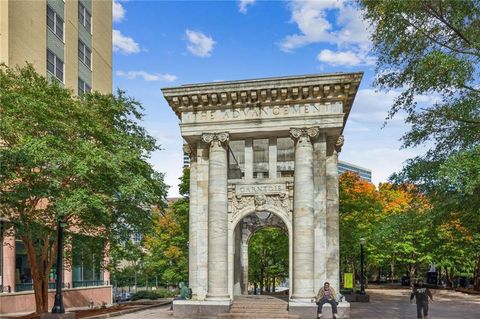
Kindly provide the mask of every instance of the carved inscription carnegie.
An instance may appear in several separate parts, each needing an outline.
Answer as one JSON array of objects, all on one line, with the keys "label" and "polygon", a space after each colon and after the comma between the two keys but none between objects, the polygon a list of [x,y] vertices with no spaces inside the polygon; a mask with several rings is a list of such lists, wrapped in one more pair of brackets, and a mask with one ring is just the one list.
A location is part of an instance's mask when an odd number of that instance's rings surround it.
[{"label": "carved inscription carnegie", "polygon": [[268,194],[272,194],[285,193],[286,191],[286,185],[284,184],[265,184],[261,185],[237,185],[236,188],[236,194],[242,196],[247,195]]},{"label": "carved inscription carnegie", "polygon": [[299,104],[275,106],[254,106],[239,108],[229,108],[218,110],[207,110],[194,112],[182,111],[182,123],[211,122],[215,122],[243,120],[282,118],[317,115],[322,114],[335,114],[342,113],[343,111],[342,103],[334,103],[328,104],[312,103],[310,104]]}]

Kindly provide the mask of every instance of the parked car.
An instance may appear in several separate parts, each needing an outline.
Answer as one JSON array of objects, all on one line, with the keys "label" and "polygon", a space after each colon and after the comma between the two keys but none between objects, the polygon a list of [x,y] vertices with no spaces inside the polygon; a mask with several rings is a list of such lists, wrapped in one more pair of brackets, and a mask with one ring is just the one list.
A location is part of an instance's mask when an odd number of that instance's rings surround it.
[{"label": "parked car", "polygon": [[121,302],[123,302],[128,301],[132,299],[133,293],[126,291],[121,291],[114,293],[114,300],[116,303]]}]

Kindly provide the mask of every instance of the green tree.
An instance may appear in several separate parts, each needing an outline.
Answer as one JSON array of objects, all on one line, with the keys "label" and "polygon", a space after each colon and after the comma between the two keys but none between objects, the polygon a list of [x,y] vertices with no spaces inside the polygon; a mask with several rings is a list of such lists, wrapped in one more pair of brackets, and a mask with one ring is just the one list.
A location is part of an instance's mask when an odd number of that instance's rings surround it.
[{"label": "green tree", "polygon": [[179,184],[180,192],[183,197],[172,202],[166,210],[157,214],[154,223],[154,231],[145,237],[145,247],[147,251],[146,260],[146,269],[151,273],[159,276],[163,282],[176,284],[182,281],[187,283],[188,279],[188,249],[189,209],[188,187],[189,183],[189,168],[183,170],[180,186]]},{"label": "green tree", "polygon": [[[400,111],[406,112],[406,121],[412,127],[403,137],[403,147],[412,147],[424,145],[430,147],[425,154],[411,159],[400,173],[393,176],[397,183],[414,183],[431,198],[436,207],[434,211],[446,220],[450,214],[461,213],[460,222],[473,233],[480,233],[480,106],[480,83],[478,66],[480,61],[480,5],[478,1],[470,0],[461,1],[453,0],[423,1],[360,0],[366,20],[373,26],[372,38],[374,51],[378,57],[376,86],[383,89],[401,89],[401,93],[392,105],[389,116],[392,117]],[[416,98],[419,94],[437,97],[437,101],[426,107],[418,107]],[[480,255],[476,255],[477,266],[474,271],[475,289],[480,289]]]},{"label": "green tree", "polygon": [[249,241],[248,262],[249,282],[254,284],[256,288],[258,283],[260,290],[260,294],[264,291],[274,291],[276,285],[284,281],[288,276],[288,263],[289,259],[288,240],[288,236],[283,229],[272,227],[267,227],[256,231]]},{"label": "green tree", "polygon": [[140,104],[119,91],[116,96],[97,93],[87,94],[80,98],[67,89],[54,82],[50,82],[36,73],[31,65],[21,69],[10,69],[3,65],[0,69],[0,194],[1,217],[13,226],[15,234],[25,245],[32,273],[37,313],[48,312],[48,276],[56,255],[56,226],[59,221],[63,223],[67,232],[105,238],[112,244],[125,239],[134,231],[140,231],[151,226],[150,206],[161,204],[165,196],[166,188],[161,174],[155,172],[147,160],[152,151],[159,149],[154,140],[138,123],[142,118]]},{"label": "green tree", "polygon": [[[356,273],[358,263],[360,259],[360,238],[365,238],[368,242],[374,227],[374,226],[381,216],[382,208],[380,197],[374,185],[360,178],[358,174],[350,172],[346,172],[339,177],[339,197],[340,205],[339,209],[340,217],[340,260],[343,270]],[[376,263],[375,259],[371,259],[372,263]]]}]

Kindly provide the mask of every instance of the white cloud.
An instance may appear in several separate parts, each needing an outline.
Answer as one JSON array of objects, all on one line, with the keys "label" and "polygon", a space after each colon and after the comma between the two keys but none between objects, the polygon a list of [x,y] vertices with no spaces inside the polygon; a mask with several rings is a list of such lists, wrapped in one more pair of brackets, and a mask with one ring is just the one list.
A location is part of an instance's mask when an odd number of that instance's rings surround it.
[{"label": "white cloud", "polygon": [[187,29],[186,32],[186,36],[188,41],[187,48],[189,52],[196,56],[203,57],[207,57],[211,56],[211,53],[216,42],[214,41],[212,37],[206,35],[198,31],[194,31]]},{"label": "white cloud", "polygon": [[158,73],[152,74],[145,71],[131,71],[125,72],[120,70],[115,72],[117,76],[125,77],[132,80],[137,78],[138,77],[143,78],[144,81],[149,81],[147,82],[153,81],[174,82],[178,78],[174,75],[168,74],[169,73],[163,74]]},{"label": "white cloud", "polygon": [[113,22],[121,22],[125,16],[126,11],[125,10],[121,3],[118,2],[118,0],[114,0],[112,6],[112,14]]},{"label": "white cloud", "polygon": [[246,14],[247,12],[247,7],[254,4],[257,1],[255,0],[240,0],[239,3],[239,12]]},{"label": "white cloud", "polygon": [[[349,66],[360,65],[370,65],[374,63],[373,57],[368,56],[368,52],[371,45],[369,38],[370,34],[368,24],[362,19],[361,12],[353,3],[341,0],[333,1],[291,1],[289,5],[291,10],[291,22],[296,24],[300,33],[289,35],[282,40],[280,44],[280,49],[286,52],[291,52],[300,47],[316,43],[320,43],[334,45],[337,49],[336,53],[330,50],[324,50],[319,53],[318,57],[319,61],[328,63],[332,65],[345,65]],[[334,55],[344,63],[332,62],[332,61]]]},{"label": "white cloud", "polygon": [[375,59],[360,53],[361,52],[345,51],[338,51],[336,52],[326,49],[320,52],[317,56],[317,59],[322,62],[335,66],[341,65],[344,66],[372,65],[375,63]]},{"label": "white cloud", "polygon": [[113,51],[115,52],[119,52],[127,55],[140,52],[140,48],[139,45],[133,38],[125,36],[118,30],[113,29],[112,33]]}]

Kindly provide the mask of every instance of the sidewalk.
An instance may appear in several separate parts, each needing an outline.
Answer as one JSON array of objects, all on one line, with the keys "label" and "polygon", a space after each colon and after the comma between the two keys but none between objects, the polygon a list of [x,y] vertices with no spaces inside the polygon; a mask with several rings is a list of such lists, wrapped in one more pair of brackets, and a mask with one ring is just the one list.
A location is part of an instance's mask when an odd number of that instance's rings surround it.
[{"label": "sidewalk", "polygon": [[[374,289],[366,291],[370,296],[371,303],[351,303],[351,319],[416,319],[416,305],[410,303],[409,299],[410,295],[410,290],[406,289]],[[430,304],[430,308],[429,319],[480,319],[480,297],[453,291],[439,290],[432,290],[434,302]],[[169,306],[164,306],[121,316],[116,318],[127,319],[134,319],[138,318],[147,319],[169,319],[173,318],[172,313],[168,311]]]},{"label": "sidewalk", "polygon": [[[373,289],[366,292],[370,295],[370,303],[351,303],[351,319],[369,319],[378,318],[399,319],[416,318],[416,305],[409,302],[410,293],[410,289]],[[429,304],[429,318],[436,319],[476,319],[480,318],[480,297],[457,292],[453,291],[439,290],[432,289],[434,302]]]}]

